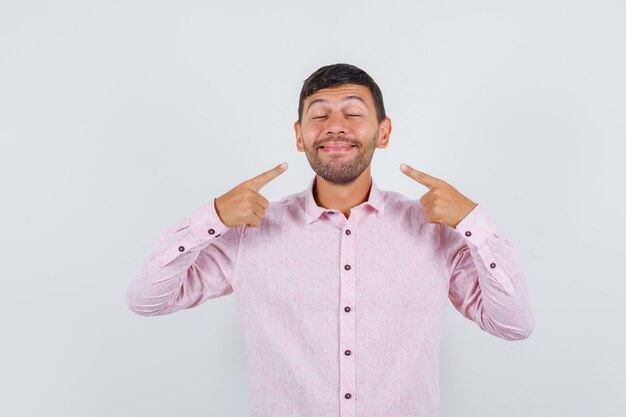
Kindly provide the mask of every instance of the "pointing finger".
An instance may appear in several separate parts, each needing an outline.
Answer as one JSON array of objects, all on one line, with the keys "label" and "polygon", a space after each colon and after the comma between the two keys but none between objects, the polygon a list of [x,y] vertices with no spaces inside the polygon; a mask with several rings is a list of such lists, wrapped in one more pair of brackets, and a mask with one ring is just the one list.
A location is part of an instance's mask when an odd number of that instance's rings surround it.
[{"label": "pointing finger", "polygon": [[441,181],[437,178],[429,175],[423,172],[417,170],[411,167],[406,164],[401,164],[400,168],[402,172],[416,181],[430,189],[434,187]]},{"label": "pointing finger", "polygon": [[288,164],[285,162],[247,181],[256,191],[258,191],[272,180],[282,173],[288,168]]}]

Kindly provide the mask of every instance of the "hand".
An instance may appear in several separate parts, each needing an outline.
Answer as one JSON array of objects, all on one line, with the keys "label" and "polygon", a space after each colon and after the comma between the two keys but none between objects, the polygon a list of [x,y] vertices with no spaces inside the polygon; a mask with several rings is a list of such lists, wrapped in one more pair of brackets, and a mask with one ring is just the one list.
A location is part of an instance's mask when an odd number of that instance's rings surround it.
[{"label": "hand", "polygon": [[[405,174],[430,189],[419,199],[424,209],[426,220],[430,223],[442,223],[454,228],[478,205],[470,200],[449,184],[444,181],[417,170],[403,163],[400,168]],[[403,165],[407,166],[403,170]]]},{"label": "hand", "polygon": [[215,199],[215,205],[216,211],[221,221],[226,225],[230,227],[246,224],[252,227],[256,227],[260,225],[265,213],[265,209],[269,206],[269,201],[258,192],[260,189],[287,169],[287,162],[273,168],[251,179],[245,181],[221,196]]}]

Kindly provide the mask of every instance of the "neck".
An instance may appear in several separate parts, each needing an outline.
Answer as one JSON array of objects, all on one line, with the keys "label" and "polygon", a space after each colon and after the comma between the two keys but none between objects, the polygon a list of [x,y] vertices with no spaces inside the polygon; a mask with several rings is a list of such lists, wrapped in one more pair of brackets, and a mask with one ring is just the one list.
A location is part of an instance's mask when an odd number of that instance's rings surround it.
[{"label": "neck", "polygon": [[339,210],[348,218],[350,213],[350,209],[368,200],[372,180],[369,166],[364,172],[351,183],[340,185],[328,182],[318,175],[316,177],[316,183],[313,189],[313,195],[318,206],[329,209],[334,209]]}]

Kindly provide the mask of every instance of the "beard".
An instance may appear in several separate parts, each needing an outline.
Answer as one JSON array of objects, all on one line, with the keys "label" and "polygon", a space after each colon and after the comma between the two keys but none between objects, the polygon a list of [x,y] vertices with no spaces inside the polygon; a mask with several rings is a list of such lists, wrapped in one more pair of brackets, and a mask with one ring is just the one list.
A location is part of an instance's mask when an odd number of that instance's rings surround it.
[{"label": "beard", "polygon": [[306,156],[312,169],[321,177],[328,182],[339,185],[344,185],[352,182],[361,175],[370,164],[375,150],[375,145],[379,135],[378,130],[370,141],[360,144],[352,138],[348,138],[341,136],[327,136],[323,143],[335,141],[356,144],[356,148],[347,152],[354,155],[347,156],[341,152],[331,153],[327,154],[318,149],[317,141],[310,147],[304,146]]}]

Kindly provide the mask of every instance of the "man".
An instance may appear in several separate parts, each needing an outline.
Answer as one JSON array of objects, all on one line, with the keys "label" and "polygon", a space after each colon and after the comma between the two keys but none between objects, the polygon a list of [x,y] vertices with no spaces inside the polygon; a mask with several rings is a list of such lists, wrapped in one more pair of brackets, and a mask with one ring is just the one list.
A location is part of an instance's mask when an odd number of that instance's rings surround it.
[{"label": "man", "polygon": [[300,96],[298,118],[294,125],[297,149],[305,154],[315,173],[306,190],[269,203],[258,191],[286,170],[284,163],[240,184],[224,194],[209,201],[175,227],[164,230],[127,293],[127,304],[132,311],[145,316],[161,315],[196,306],[208,300],[233,293],[242,322],[251,379],[253,417],[414,417],[439,416],[439,349],[444,313],[448,298],[457,310],[485,331],[504,340],[522,340],[533,332],[534,320],[517,252],[506,238],[499,235],[483,207],[467,198],[448,183],[407,166],[402,172],[429,190],[418,200],[411,200],[398,192],[379,190],[369,172],[374,150],[388,146],[392,123],[385,113],[381,90],[367,73],[347,63],[321,67],[305,80]]}]

